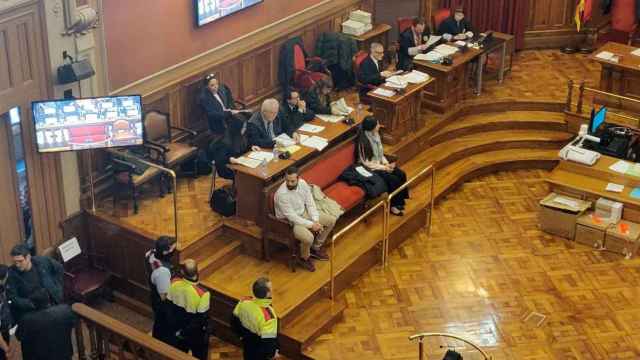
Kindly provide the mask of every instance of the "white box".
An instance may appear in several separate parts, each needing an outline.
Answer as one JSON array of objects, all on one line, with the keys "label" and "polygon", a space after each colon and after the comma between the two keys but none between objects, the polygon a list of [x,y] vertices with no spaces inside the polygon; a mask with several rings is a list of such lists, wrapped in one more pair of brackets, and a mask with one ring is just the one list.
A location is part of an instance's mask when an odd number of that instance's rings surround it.
[{"label": "white box", "polygon": [[352,20],[348,20],[342,23],[342,32],[346,34],[358,36],[363,34],[370,30],[371,29],[367,30],[364,24],[360,22]]},{"label": "white box", "polygon": [[595,210],[595,214],[614,223],[619,222],[621,218],[623,209],[623,203],[617,202],[601,197],[596,201]]}]

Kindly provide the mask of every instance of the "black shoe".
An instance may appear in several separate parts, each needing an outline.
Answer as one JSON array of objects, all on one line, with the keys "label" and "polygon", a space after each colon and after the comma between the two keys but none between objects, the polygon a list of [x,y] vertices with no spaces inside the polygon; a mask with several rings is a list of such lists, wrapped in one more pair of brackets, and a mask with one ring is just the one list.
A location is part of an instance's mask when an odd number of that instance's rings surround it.
[{"label": "black shoe", "polygon": [[322,249],[320,249],[316,250],[312,248],[310,252],[310,257],[320,261],[328,261],[329,259],[329,257],[327,253]]},{"label": "black shoe", "polygon": [[299,258],[298,261],[297,260],[299,266],[311,272],[315,272],[315,270],[316,270],[312,260],[310,258],[305,260],[306,259]]}]

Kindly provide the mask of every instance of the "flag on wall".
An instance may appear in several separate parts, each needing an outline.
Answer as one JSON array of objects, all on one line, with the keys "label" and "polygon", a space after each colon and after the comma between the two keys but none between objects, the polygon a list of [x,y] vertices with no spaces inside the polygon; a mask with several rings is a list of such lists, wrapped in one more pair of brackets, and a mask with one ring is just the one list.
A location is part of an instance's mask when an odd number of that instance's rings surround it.
[{"label": "flag on wall", "polygon": [[577,0],[576,6],[575,19],[577,31],[580,32],[582,25],[590,20],[592,14],[592,10],[593,0]]}]

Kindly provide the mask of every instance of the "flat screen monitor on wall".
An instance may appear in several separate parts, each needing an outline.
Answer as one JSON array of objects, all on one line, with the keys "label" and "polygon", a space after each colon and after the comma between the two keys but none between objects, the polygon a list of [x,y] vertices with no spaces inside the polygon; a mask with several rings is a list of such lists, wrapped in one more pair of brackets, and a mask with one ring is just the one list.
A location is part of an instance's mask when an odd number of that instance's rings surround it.
[{"label": "flat screen monitor on wall", "polygon": [[195,6],[196,22],[197,26],[202,26],[243,9],[262,2],[264,0],[195,0]]},{"label": "flat screen monitor on wall", "polygon": [[33,118],[35,125],[37,148],[39,152],[54,152],[139,145],[143,144],[142,103],[140,95],[124,96],[38,101],[32,103]]}]

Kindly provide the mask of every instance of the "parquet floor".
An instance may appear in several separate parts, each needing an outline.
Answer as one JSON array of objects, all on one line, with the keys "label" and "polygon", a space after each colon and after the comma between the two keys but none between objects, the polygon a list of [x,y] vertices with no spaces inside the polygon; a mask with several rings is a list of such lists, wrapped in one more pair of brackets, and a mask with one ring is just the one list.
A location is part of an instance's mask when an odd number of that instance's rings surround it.
[{"label": "parquet floor", "polygon": [[[543,180],[547,173],[538,169],[497,173],[467,182],[436,206],[432,236],[428,237],[425,230],[415,234],[391,255],[389,268],[373,268],[343,294],[348,305],[343,321],[313,343],[308,351],[315,359],[417,359],[417,345],[408,342],[407,336],[420,332],[447,332],[462,335],[480,344],[498,359],[640,359],[640,260],[628,260],[545,234],[537,228],[537,202],[549,192]],[[463,344],[440,339],[427,342],[430,359],[441,359],[445,350],[439,346]],[[522,321],[532,311],[546,316],[540,327],[535,320]],[[466,359],[480,359],[477,353],[467,352],[468,348],[458,348]]]}]

